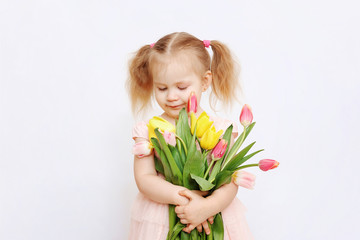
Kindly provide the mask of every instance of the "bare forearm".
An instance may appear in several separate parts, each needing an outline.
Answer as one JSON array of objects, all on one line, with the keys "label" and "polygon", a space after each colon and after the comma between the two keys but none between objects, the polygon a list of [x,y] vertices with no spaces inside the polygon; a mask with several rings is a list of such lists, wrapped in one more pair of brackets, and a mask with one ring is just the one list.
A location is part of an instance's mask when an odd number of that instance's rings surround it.
[{"label": "bare forearm", "polygon": [[209,196],[206,198],[209,208],[209,216],[212,216],[222,211],[228,206],[230,205],[230,204],[236,196],[238,189],[238,188],[232,181],[231,183],[223,185],[223,186],[216,190]]},{"label": "bare forearm", "polygon": [[159,203],[179,205],[182,204],[186,204],[189,202],[186,198],[179,195],[178,192],[184,189],[184,187],[174,185],[168,182],[164,179],[157,175],[155,168],[153,156],[151,155],[146,157],[140,158],[136,156],[134,158],[134,174],[136,183],[140,192],[150,199]]},{"label": "bare forearm", "polygon": [[168,182],[162,178],[158,176],[148,174],[150,175],[143,175],[136,178],[136,181],[139,191],[147,197],[154,201],[161,203],[168,204],[175,204],[173,205],[186,204],[185,198],[180,196],[178,192],[186,188],[180,186],[174,185]]}]

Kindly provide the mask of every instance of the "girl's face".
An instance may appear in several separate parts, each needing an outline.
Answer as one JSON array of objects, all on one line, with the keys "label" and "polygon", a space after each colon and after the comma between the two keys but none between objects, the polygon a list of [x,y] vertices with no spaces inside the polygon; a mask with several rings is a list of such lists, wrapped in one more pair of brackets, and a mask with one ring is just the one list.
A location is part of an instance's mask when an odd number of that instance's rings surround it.
[{"label": "girl's face", "polygon": [[197,97],[198,103],[200,103],[202,91],[205,91],[211,82],[211,73],[209,70],[202,76],[195,72],[194,67],[191,63],[191,58],[184,56],[166,57],[165,61],[158,65],[156,70],[153,75],[154,91],[155,97],[158,104],[164,111],[163,117],[173,119],[178,118],[179,113],[182,108],[186,107],[191,92],[195,93]]}]

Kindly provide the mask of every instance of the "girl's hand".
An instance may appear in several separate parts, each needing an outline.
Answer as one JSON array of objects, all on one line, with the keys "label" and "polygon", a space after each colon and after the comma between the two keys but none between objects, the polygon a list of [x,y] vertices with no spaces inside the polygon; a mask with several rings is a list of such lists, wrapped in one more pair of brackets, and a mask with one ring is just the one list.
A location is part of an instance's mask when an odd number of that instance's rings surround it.
[{"label": "girl's hand", "polygon": [[209,192],[207,191],[194,190],[190,190],[194,193],[195,193],[200,196],[205,197],[207,196]]},{"label": "girl's hand", "polygon": [[212,216],[210,213],[211,211],[211,207],[208,203],[207,199],[187,189],[186,190],[180,191],[179,195],[183,196],[189,199],[191,201],[187,205],[183,205],[175,207],[175,211],[180,219],[180,222],[184,224],[190,224],[183,230],[190,231],[199,225],[202,225],[207,233],[209,230],[206,220]]},{"label": "girl's hand", "polygon": [[[199,233],[200,232],[201,234],[202,230],[203,229],[204,229],[206,234],[209,235],[210,233],[210,229],[208,225],[208,221],[210,224],[213,224],[213,219],[215,218],[211,217],[207,219],[207,221],[205,221],[196,227]],[[188,224],[186,228],[185,228],[182,230],[188,233],[190,233],[193,229],[192,227],[191,229],[191,224]]]},{"label": "girl's hand", "polygon": [[[175,203],[175,205],[186,205],[188,204],[190,200],[187,197],[180,195],[180,191],[178,192],[175,194],[174,193],[173,199],[175,200],[173,200]],[[180,190],[182,191],[186,189],[185,187],[184,189]]]},{"label": "girl's hand", "polygon": [[[187,196],[182,196],[178,191],[178,195],[177,193],[175,197],[174,195],[174,201],[177,203],[174,205],[187,205],[189,202],[189,198],[185,197]],[[209,192],[208,191],[192,190],[190,191],[198,195],[203,197],[207,196]],[[183,188],[182,191],[187,189],[185,188]]]},{"label": "girl's hand", "polygon": [[[203,228],[208,236],[210,233],[210,229],[208,225],[208,221],[210,224],[213,224],[213,220],[214,218],[212,215],[211,217],[207,219],[207,221],[205,221],[197,226],[196,227],[198,231],[198,232],[202,232]],[[207,196],[209,192],[208,191],[192,190],[190,191],[198,195],[203,197]],[[194,229],[194,226],[189,224],[182,230],[189,233]],[[186,203],[182,204],[177,204],[180,205],[184,205],[188,204],[189,200],[188,198],[179,195],[180,198],[184,198],[186,199]]]}]

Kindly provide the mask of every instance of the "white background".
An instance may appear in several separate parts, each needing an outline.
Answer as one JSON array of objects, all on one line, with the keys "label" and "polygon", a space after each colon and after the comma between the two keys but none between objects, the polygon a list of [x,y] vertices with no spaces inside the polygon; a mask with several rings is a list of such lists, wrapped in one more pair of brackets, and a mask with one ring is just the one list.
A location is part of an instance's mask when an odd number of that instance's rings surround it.
[{"label": "white background", "polygon": [[[242,68],[241,78],[244,91],[243,101],[252,106],[257,125],[247,141],[256,140],[255,149],[267,149],[251,161],[267,158],[277,159],[281,164],[275,171],[267,172],[251,169],[257,176],[256,190],[239,189],[238,196],[247,208],[247,220],[256,239],[264,240],[356,239],[360,233],[358,225],[360,188],[358,147],[360,130],[359,126],[360,62],[359,4],[355,1],[310,0],[292,1],[281,0],[197,1],[161,1],[77,0],[49,1],[1,0],[0,9],[0,240],[122,240],[127,236],[131,203],[137,192],[132,173],[131,130],[134,123],[124,85],[127,75],[127,62],[132,53],[142,46],[154,42],[164,35],[176,31],[186,31],[202,39],[219,40],[227,44],[238,58]],[[236,104],[232,111],[218,113],[237,122],[242,104]],[[206,98],[201,104],[211,113]]]}]

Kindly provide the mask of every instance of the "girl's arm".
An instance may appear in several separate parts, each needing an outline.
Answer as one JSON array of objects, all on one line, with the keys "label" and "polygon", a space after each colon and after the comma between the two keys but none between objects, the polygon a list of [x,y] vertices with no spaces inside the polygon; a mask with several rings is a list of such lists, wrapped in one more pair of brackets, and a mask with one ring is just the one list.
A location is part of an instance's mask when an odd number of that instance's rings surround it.
[{"label": "girl's arm", "polygon": [[238,186],[232,182],[224,185],[216,190],[208,197],[204,198],[186,189],[180,192],[179,194],[188,198],[190,201],[187,205],[179,206],[175,207],[175,211],[180,219],[181,223],[186,224],[190,224],[182,230],[189,232],[201,223],[202,223],[212,216],[213,216],[222,211],[231,203],[237,194]]},{"label": "girl's arm", "polygon": [[[216,190],[209,196],[205,198],[194,194],[186,189],[180,192],[179,194],[188,198],[191,201],[185,206],[178,206],[174,209],[180,219],[181,223],[189,225],[182,230],[189,232],[193,230],[197,225],[201,223],[208,234],[209,228],[204,222],[208,219],[220,212],[224,210],[233,200],[236,196],[239,187],[232,182],[228,183],[230,184],[226,184]],[[232,146],[236,137],[237,137],[238,133],[234,132],[231,137],[230,146]]]},{"label": "girl's arm", "polygon": [[[136,183],[138,188],[140,192],[150,199],[159,203],[178,205],[183,205],[188,203],[188,199],[186,197],[179,195],[179,191],[187,189],[180,186],[174,185],[168,182],[164,179],[158,176],[155,167],[153,154],[148,156],[140,158],[135,155],[134,160],[134,174]],[[136,138],[135,141],[140,141],[141,139]]]}]

